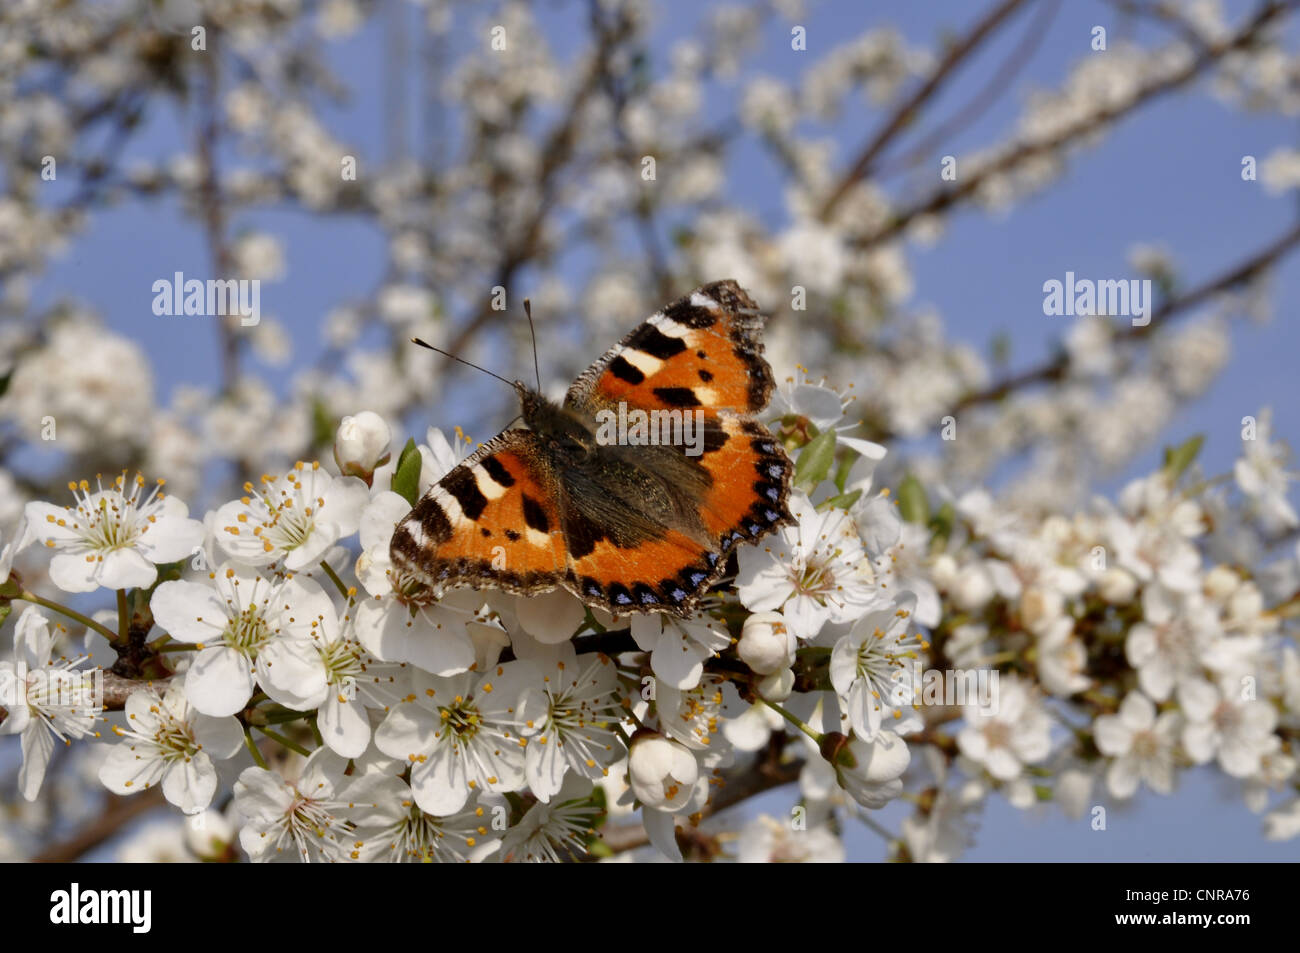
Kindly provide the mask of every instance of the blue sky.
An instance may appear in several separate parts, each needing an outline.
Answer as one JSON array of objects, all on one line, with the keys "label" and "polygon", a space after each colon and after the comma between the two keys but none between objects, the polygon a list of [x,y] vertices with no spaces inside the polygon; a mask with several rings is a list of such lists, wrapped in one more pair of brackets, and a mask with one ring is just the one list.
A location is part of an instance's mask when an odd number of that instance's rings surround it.
[{"label": "blue sky", "polygon": [[[1100,146],[1075,157],[1061,181],[997,219],[977,210],[959,212],[936,247],[909,251],[916,291],[908,305],[933,305],[954,335],[982,349],[1000,332],[1012,341],[1012,368],[1028,367],[1047,356],[1070,320],[1042,315],[1042,282],[1071,270],[1082,277],[1127,275],[1129,247],[1138,242],[1165,244],[1193,284],[1218,274],[1269,243],[1294,222],[1295,205],[1239,178],[1242,155],[1263,156],[1297,139],[1295,122],[1274,115],[1253,115],[1223,106],[1202,85],[1155,103],[1118,127]],[[183,384],[217,384],[216,336],[186,319],[156,318],[150,311],[152,281],[176,271],[205,276],[209,257],[200,230],[166,202],[124,205],[99,216],[36,285],[38,302],[72,294],[91,303],[115,330],[139,342],[153,360],[160,396]],[[1295,859],[1296,844],[1269,844],[1238,797],[1204,770],[1187,774],[1181,792],[1171,800],[1142,795],[1128,809],[1111,811],[1108,832],[1093,832],[1086,819],[1067,823],[1055,808],[1019,813],[994,796],[970,860],[1200,860]],[[1240,418],[1272,404],[1277,434],[1300,447],[1294,367],[1300,335],[1292,310],[1300,290],[1300,259],[1290,258],[1273,275],[1274,322],[1262,327],[1235,326],[1231,364],[1208,394],[1179,413],[1163,440],[1174,444],[1199,431],[1208,434],[1203,461],[1212,473],[1228,469],[1239,447]],[[309,363],[320,350],[320,323],[337,302],[369,293],[383,272],[383,236],[358,221],[273,210],[237,217],[233,228],[257,227],[282,237],[288,254],[285,281],[263,287],[262,308],[288,325],[296,345],[296,363]],[[872,25],[893,24],[914,44],[932,48],[945,30],[967,25],[987,8],[987,2],[839,2],[815,3],[806,19],[808,51],[790,51],[788,24],[776,20],[765,30],[762,50],[741,73],[795,77],[830,47]],[[1057,87],[1075,60],[1093,55],[1088,46],[1093,24],[1116,28],[1110,7],[1088,0],[1072,0],[1063,6],[1013,91],[941,150],[953,154],[992,143],[1013,127],[1028,89]],[[348,107],[329,114],[343,138],[362,145],[361,164],[379,160],[384,141],[381,85],[382,27],[373,24],[359,36],[332,48],[331,66],[354,91]],[[776,166],[749,143],[735,151],[726,190],[734,201],[775,226],[786,221]],[[1002,39],[946,88],[929,120],[945,119],[972,97],[1027,28],[1023,13]],[[694,32],[707,3],[672,0],[657,5],[653,48],[658,72],[669,44]],[[191,137],[185,118],[157,109],[127,156],[165,158]],[[585,4],[539,4],[555,53],[565,59],[577,48]],[[855,106],[834,129],[845,162],[879,125],[880,113]],[[707,91],[710,116],[734,114],[738,87],[717,83]],[[883,850],[876,834],[857,828],[848,837],[853,858],[874,860]],[[1161,448],[1153,446],[1136,461],[1127,477],[1155,467]],[[505,420],[429,420],[443,425],[503,426]],[[906,808],[894,804],[880,816],[894,830]],[[766,799],[767,809],[784,815],[787,797]],[[1226,4],[1234,19],[1250,7],[1238,2]]]}]

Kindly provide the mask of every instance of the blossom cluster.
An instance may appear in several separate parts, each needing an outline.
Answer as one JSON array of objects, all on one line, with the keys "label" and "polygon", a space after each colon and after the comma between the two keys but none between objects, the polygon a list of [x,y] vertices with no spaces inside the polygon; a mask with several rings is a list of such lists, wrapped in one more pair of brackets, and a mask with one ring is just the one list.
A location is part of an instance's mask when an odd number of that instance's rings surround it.
[{"label": "blossom cluster", "polygon": [[[892,848],[908,860],[950,859],[962,849],[977,804],[996,791],[1021,808],[1050,797],[1079,812],[1099,785],[1121,800],[1143,786],[1168,795],[1182,770],[1209,762],[1240,782],[1247,804],[1260,811],[1297,774],[1291,735],[1300,723],[1300,655],[1284,635],[1285,607],[1300,589],[1300,555],[1266,584],[1212,555],[1224,545],[1210,526],[1297,527],[1267,422],[1236,467],[1240,514],[1213,520],[1228,505],[1205,480],[1188,487],[1194,448],[1174,452],[1166,467],[1072,517],[1057,516],[1030,527],[984,492],[966,492],[929,515],[931,495],[913,482],[895,494],[872,487],[885,448],[847,434],[842,396],[822,384],[788,381],[778,392],[770,424],[796,458],[791,524],[738,551],[737,570],[688,619],[655,613],[613,617],[561,589],[533,597],[462,588],[438,592],[393,570],[387,550],[394,528],[422,492],[461,460],[469,444],[434,430],[394,459],[389,423],[371,411],[345,419],[335,440],[335,467],[304,463],[245,485],[243,495],[194,520],[183,502],[138,477],[69,485],[70,503],[32,501],[5,557],[5,599],[33,602],[18,615],[7,684],[34,687],[52,671],[89,671],[48,615],[62,607],[27,591],[8,565],[28,547],[48,561],[48,582],[68,594],[116,590],[122,613],[114,627],[93,621],[86,634],[135,670],[121,709],[104,711],[104,699],[29,689],[13,702],[0,731],[22,735],[23,796],[36,800],[56,741],[98,747],[98,781],[121,796],[155,788],[186,816],[218,818],[208,853],[262,860],[549,860],[612,853],[600,830],[608,820],[635,811],[654,850],[674,860],[719,807],[738,773],[762,764],[799,788],[790,823],[750,827],[744,850],[835,858],[840,814],[877,810],[912,789],[925,793]],[[1269,837],[1299,835],[1295,797],[1267,815]],[[966,695],[930,683],[933,674],[971,676]]]},{"label": "blossom cluster", "polygon": [[[275,0],[197,4],[181,0],[44,3],[16,0],[0,15],[0,539],[0,733],[19,799],[0,819],[0,858],[31,856],[96,810],[90,787],[171,804],[185,819],[147,823],[114,849],[128,859],[501,860],[620,856],[838,860],[850,816],[885,834],[892,858],[936,862],[962,855],[988,798],[1077,815],[1148,791],[1167,796],[1193,768],[1227,777],[1274,841],[1300,836],[1300,661],[1295,640],[1300,561],[1288,458],[1265,411],[1243,406],[1241,454],[1229,474],[1201,473],[1195,439],[1170,449],[1164,465],[1103,498],[1093,492],[1159,443],[1227,365],[1235,320],[1268,321],[1257,278],[1300,241],[1296,229],[1199,282],[1161,245],[1132,246],[1128,266],[1156,284],[1156,319],[1139,334],[1111,315],[1080,316],[1062,327],[1059,357],[1023,375],[948,331],[953,319],[918,301],[913,251],[942,243],[951,211],[1002,214],[1058,182],[1114,131],[1174,90],[1204,89],[1231,108],[1289,118],[1300,105],[1285,4],[1132,4],[1130,37],[1059,58],[1064,74],[971,129],[1011,70],[949,118],[929,114],[950,73],[1016,16],[930,51],[866,13],[862,30],[791,45],[813,6],[798,0],[706,4],[698,30],[663,21],[649,0],[603,0],[590,6],[590,46],[566,58],[534,5]],[[423,444],[392,439],[429,414],[483,428],[505,406],[405,344],[414,335],[467,355],[490,341],[502,374],[535,373],[514,294],[531,292],[545,374],[569,380],[592,354],[556,342],[617,340],[654,305],[703,282],[730,277],[769,315],[763,338],[781,386],[766,422],[797,464],[789,525],[738,551],[735,567],[692,618],[607,615],[562,590],[525,598],[489,590],[434,592],[395,573],[387,549],[395,525],[472,444],[430,429]],[[100,219],[143,202],[194,223],[222,277],[264,281],[267,313],[255,326],[195,320],[185,332],[219,344],[220,381],[165,388],[148,356],[158,325],[123,324],[137,304],[38,294],[39,278]],[[389,12],[436,52],[419,84],[400,82],[402,58],[384,63],[393,116],[423,116],[418,160],[401,123],[377,156],[368,99],[362,125],[339,120],[358,77],[334,74],[375,15]],[[361,219],[381,265],[315,314],[302,307],[290,282],[316,280],[272,224],[285,208],[308,212],[314,228]],[[1300,154],[1282,144],[1261,154],[1259,185],[1273,195],[1300,185]],[[731,171],[743,164],[780,176],[763,202],[735,192]],[[171,109],[185,135],[140,136]],[[739,820],[730,807],[768,790],[761,815]],[[290,318],[317,329],[307,361]],[[798,358],[848,391],[804,381]],[[864,115],[883,134],[855,156]],[[892,832],[873,813],[911,812]]]},{"label": "blossom cluster", "polygon": [[[49,556],[49,583],[69,594],[115,588],[137,611],[120,631],[103,630],[119,656],[132,641],[160,667],[152,679],[139,679],[118,713],[91,709],[88,700],[27,695],[2,726],[23,736],[25,797],[36,798],[55,741],[96,737],[109,746],[97,774],[109,791],[131,795],[159,785],[166,800],[190,816],[210,810],[230,775],[239,844],[251,858],[352,859],[552,859],[590,850],[605,804],[636,806],[653,845],[680,859],[673,823],[707,809],[726,770],[764,748],[785,717],[813,736],[821,733],[781,707],[794,693],[797,650],[835,638],[843,744],[825,757],[813,747],[807,772],[827,800],[839,789],[863,806],[878,807],[899,794],[910,753],[899,732],[868,699],[894,657],[911,650],[905,628],[915,600],[888,591],[883,561],[899,528],[881,497],[850,512],[870,486],[870,467],[884,449],[844,436],[845,445],[869,451],[838,501],[818,508],[811,497],[834,485],[816,473],[791,499],[796,525],[741,553],[734,595],[719,593],[688,619],[648,613],[621,619],[590,611],[563,589],[534,598],[470,590],[434,591],[394,571],[387,551],[394,527],[422,491],[458,462],[467,445],[431,429],[427,443],[392,460],[388,423],[369,411],[344,420],[336,442],[337,475],[313,462],[245,484],[244,495],[194,520],[182,502],[138,476],[69,486],[73,505],[29,502],[14,552],[36,545]],[[19,616],[16,631],[29,679],[58,662],[46,608],[32,604]],[[280,744],[289,763],[272,768],[253,735]],[[881,619],[899,637],[890,648],[868,638]],[[743,664],[731,677],[711,668],[725,656]],[[837,434],[831,427],[813,451],[834,450]],[[746,611],[733,636],[724,616]],[[361,554],[353,561],[343,545],[355,540]]]}]

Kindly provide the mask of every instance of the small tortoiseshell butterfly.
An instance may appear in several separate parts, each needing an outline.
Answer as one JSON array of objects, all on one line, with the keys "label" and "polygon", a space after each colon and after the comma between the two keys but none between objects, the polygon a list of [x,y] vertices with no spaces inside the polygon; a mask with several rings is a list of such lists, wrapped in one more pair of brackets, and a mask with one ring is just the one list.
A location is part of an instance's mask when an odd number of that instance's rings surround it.
[{"label": "small tortoiseshell butterfly", "polygon": [[[703,594],[725,573],[729,555],[738,543],[754,541],[791,520],[787,505],[793,466],[778,441],[753,417],[766,407],[774,384],[761,339],[762,318],[753,299],[732,280],[706,285],[650,317],[575,380],[561,406],[515,381],[526,429],[510,429],[491,439],[434,485],[397,526],[390,548],[394,571],[434,587],[497,587],[516,594],[535,594],[563,586],[586,603],[618,614],[633,611],[690,614]],[[602,440],[600,420],[622,409],[669,421],[677,410],[704,424],[691,449],[683,441],[638,445]]]}]

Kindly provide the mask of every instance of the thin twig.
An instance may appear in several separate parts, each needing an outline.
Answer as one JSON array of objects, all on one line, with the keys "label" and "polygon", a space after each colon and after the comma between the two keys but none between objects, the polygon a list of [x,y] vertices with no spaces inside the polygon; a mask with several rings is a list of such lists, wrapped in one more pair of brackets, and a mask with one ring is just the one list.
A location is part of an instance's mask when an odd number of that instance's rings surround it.
[{"label": "thin twig", "polygon": [[1004,0],[991,10],[961,39],[952,45],[926,81],[901,104],[861,151],[856,161],[825,200],[819,211],[819,217],[824,220],[829,218],[835,207],[853,186],[868,176],[877,158],[899,133],[913,122],[920,108],[937,93],[960,65],[1003,23],[1027,0]]},{"label": "thin twig", "polygon": [[[226,218],[216,158],[220,133],[219,90],[220,86],[219,37],[215,24],[207,23],[208,48],[202,55],[204,81],[199,101],[200,120],[196,148],[202,172],[199,193],[205,233],[216,277],[225,278],[231,269],[231,254],[226,241]],[[234,330],[234,317],[227,315],[216,321],[220,342],[222,393],[230,393],[238,382],[240,341]]]},{"label": "thin twig", "polygon": [[1061,0],[1048,0],[1040,6],[1024,35],[987,83],[971,100],[955,111],[952,117],[937,127],[921,142],[897,159],[883,163],[876,170],[877,179],[902,169],[909,168],[931,156],[943,142],[949,141],[962,130],[970,126],[1000,99],[1015,78],[1028,64],[1041,44],[1061,7]]},{"label": "thin twig", "polygon": [[[558,174],[571,157],[578,141],[580,122],[586,100],[600,88],[604,74],[608,72],[614,51],[633,30],[633,25],[629,18],[620,18],[616,27],[600,35],[590,66],[571,99],[563,120],[554,128],[539,148],[539,154],[543,157],[538,176],[539,199],[535,211],[520,231],[517,239],[508,243],[501,256],[494,279],[494,285],[509,288],[517,271],[534,257],[544,224],[555,200]],[[460,354],[485,327],[508,312],[493,310],[490,301],[486,302],[444,350]]]},{"label": "thin twig", "polygon": [[[1135,341],[1146,337],[1178,315],[1190,313],[1195,307],[1216,296],[1252,280],[1300,243],[1300,225],[1297,225],[1249,259],[1217,277],[1180,296],[1170,299],[1153,312],[1148,324],[1130,326],[1116,333],[1116,341]],[[1070,361],[1068,354],[1063,354],[1037,367],[1012,376],[981,390],[972,392],[959,399],[949,410],[954,413],[977,405],[995,402],[1031,385],[1063,379],[1069,371]]]},{"label": "thin twig", "polygon": [[113,836],[134,819],[162,806],[164,802],[160,788],[153,787],[137,795],[126,796],[108,795],[104,809],[99,816],[66,840],[52,845],[31,858],[32,862],[43,863],[67,863],[78,859]]},{"label": "thin twig", "polygon": [[1261,31],[1285,12],[1300,6],[1300,0],[1272,0],[1257,11],[1247,24],[1228,38],[1207,48],[1184,68],[1139,90],[1126,103],[1107,106],[1063,128],[1051,136],[1024,142],[1008,148],[998,157],[986,163],[957,182],[896,213],[882,226],[855,239],[852,244],[859,249],[871,247],[896,238],[916,219],[945,212],[978,192],[984,183],[995,176],[1009,172],[1027,161],[1055,153],[1062,148],[1135,111],[1140,107],[1185,86],[1225,55],[1250,46],[1257,40]]}]

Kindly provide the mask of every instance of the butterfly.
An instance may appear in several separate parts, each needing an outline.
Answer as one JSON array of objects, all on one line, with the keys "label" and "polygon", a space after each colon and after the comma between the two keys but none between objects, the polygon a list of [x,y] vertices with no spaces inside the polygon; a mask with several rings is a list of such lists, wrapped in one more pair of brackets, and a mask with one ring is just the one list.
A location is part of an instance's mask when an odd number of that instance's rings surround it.
[{"label": "butterfly", "polygon": [[766,407],[775,383],[760,340],[764,320],[752,298],[732,280],[705,285],[652,315],[578,377],[559,404],[516,380],[524,428],[508,429],[486,443],[429,489],[397,526],[389,547],[395,574],[436,589],[494,587],[525,596],[564,587],[585,603],[613,612],[664,612],[686,617],[725,573],[731,551],[793,521],[787,506],[793,467],[780,442],[754,417]]}]

